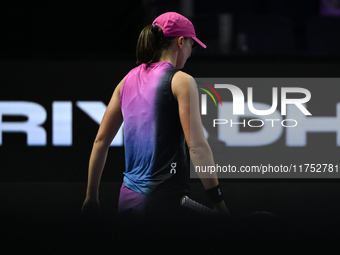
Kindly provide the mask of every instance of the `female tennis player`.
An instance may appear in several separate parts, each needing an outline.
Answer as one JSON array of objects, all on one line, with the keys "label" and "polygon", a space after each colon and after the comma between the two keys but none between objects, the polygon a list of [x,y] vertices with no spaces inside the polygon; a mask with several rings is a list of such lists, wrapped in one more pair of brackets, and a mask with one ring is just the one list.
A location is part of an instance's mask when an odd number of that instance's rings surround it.
[{"label": "female tennis player", "polygon": [[[203,166],[210,166],[215,165],[210,147],[204,135],[199,110],[199,103],[197,85],[191,76],[181,71],[191,54],[193,44],[196,43],[206,49],[206,47],[196,36],[193,25],[186,17],[174,12],[168,12],[157,17],[152,24],[145,27],[140,34],[137,44],[136,54],[138,66],[131,70],[122,80],[115,89],[103,118],[93,145],[89,163],[86,197],[82,208],[82,212],[99,211],[98,191],[101,177],[110,144],[124,121],[124,137],[126,168],[119,198],[118,212],[124,214],[145,214],[154,213],[158,215],[169,212],[181,211],[180,198],[189,193],[189,154],[194,165]],[[200,173],[200,178],[209,198],[213,204],[215,211],[230,214],[224,202],[216,174],[206,178]]]}]

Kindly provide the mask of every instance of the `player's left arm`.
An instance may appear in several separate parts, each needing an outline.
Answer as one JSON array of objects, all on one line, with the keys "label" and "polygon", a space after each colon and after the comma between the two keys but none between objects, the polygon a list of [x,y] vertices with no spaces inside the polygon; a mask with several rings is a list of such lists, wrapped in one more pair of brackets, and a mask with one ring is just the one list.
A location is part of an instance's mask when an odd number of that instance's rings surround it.
[{"label": "player's left arm", "polygon": [[[195,166],[213,166],[215,165],[211,149],[204,135],[202,123],[200,115],[198,93],[197,85],[192,76],[182,72],[178,72],[173,76],[172,86],[172,90],[175,97],[178,102],[180,119],[183,130],[189,149],[192,162]],[[206,173],[198,172],[198,175],[205,189],[208,190],[218,187],[219,183],[216,173],[208,174]],[[221,203],[214,204],[214,209],[217,211],[229,214],[224,201],[219,202]]]}]

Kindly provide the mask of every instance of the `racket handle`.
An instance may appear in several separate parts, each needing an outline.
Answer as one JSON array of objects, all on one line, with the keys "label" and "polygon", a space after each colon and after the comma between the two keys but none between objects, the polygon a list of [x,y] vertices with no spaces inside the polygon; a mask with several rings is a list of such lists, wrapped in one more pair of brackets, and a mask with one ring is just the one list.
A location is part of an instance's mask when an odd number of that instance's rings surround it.
[{"label": "racket handle", "polygon": [[202,214],[212,214],[214,211],[211,209],[191,199],[187,196],[183,196],[180,201],[180,204],[183,206],[191,209]]}]

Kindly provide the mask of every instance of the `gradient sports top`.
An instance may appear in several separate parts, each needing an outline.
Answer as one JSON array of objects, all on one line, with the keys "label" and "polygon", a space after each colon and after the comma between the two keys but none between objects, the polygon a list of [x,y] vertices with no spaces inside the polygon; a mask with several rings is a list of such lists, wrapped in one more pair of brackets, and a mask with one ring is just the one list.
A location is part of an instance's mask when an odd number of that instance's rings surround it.
[{"label": "gradient sports top", "polygon": [[157,196],[185,193],[189,187],[189,157],[184,135],[180,121],[177,101],[174,97],[171,88],[171,83],[173,76],[178,70],[170,62],[158,62],[149,64],[144,63],[133,69],[128,73],[124,80],[120,95],[121,106],[124,122],[124,139],[126,167],[124,174],[124,182],[125,186],[134,191],[143,194]]}]

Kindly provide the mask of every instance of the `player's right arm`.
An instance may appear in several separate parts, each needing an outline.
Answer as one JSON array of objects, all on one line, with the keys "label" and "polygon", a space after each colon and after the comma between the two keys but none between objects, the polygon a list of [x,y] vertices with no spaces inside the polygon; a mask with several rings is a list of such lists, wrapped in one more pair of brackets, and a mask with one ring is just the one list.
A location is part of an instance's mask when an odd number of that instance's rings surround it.
[{"label": "player's right arm", "polygon": [[[215,166],[212,151],[204,135],[202,123],[199,108],[198,89],[195,80],[189,75],[180,71],[174,75],[172,82],[172,90],[174,95],[178,102],[180,119],[184,134],[189,148],[190,156],[194,166]],[[208,190],[215,187],[219,184],[216,173],[214,173],[208,176],[204,173],[197,173],[205,189]],[[223,200],[221,203],[213,205],[215,210],[221,212],[229,213],[229,212]]]},{"label": "player's right arm", "polygon": [[83,213],[97,213],[99,210],[99,185],[103,170],[106,160],[109,147],[111,143],[118,131],[123,121],[123,118],[120,105],[120,93],[121,89],[124,79],[118,84],[118,85],[114,91],[111,99],[106,110],[102,120],[97,134],[93,145],[90,157],[88,171],[88,181],[87,185],[86,196],[82,209]]}]

